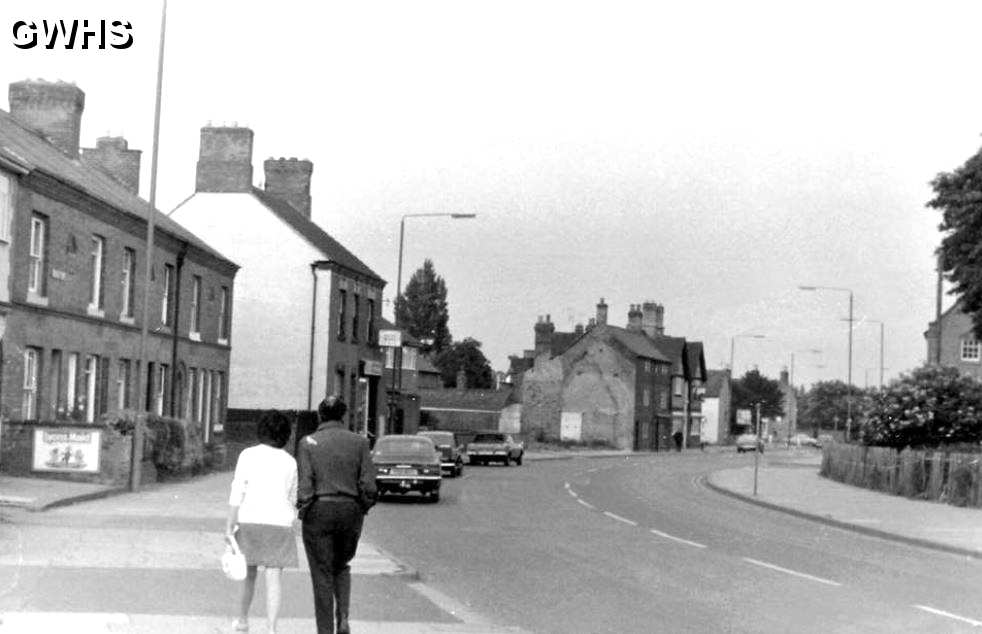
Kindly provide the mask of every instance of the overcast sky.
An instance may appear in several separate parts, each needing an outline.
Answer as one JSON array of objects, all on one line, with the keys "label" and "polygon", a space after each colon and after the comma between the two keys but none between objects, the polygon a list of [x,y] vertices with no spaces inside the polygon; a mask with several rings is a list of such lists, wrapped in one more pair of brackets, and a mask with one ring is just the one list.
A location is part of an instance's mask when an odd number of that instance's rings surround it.
[{"label": "overcast sky", "polygon": [[[405,212],[477,213],[477,220],[411,219],[407,223],[404,279],[429,256],[448,283],[452,336],[478,338],[496,370],[531,344],[535,319],[548,313],[561,331],[592,317],[599,297],[607,298],[612,323],[624,326],[629,305],[650,299],[664,304],[667,333],[704,341],[710,368],[729,363],[731,336],[755,332],[767,339],[737,339],[735,364],[738,374],[755,365],[774,377],[796,352],[795,382],[846,377],[847,293],[797,291],[798,284],[851,287],[857,316],[885,322],[887,377],[909,370],[925,360],[924,328],[934,315],[934,260],[939,214],[925,208],[934,174],[958,167],[982,145],[982,87],[978,64],[982,3],[600,2],[248,2],[171,0],[168,11],[158,204],[166,212],[192,193],[200,127],[210,122],[248,125],[255,133],[255,180],[259,184],[265,157],[294,156],[313,160],[313,218],[388,281],[387,298],[395,292],[399,220]],[[158,2],[35,2],[0,6],[6,40],[0,47],[0,77],[4,84],[30,77],[74,81],[87,93],[81,140],[86,147],[106,133],[123,135],[144,154],[141,194],[148,196],[159,13]],[[10,34],[15,19],[119,19],[132,21],[135,46],[126,50],[17,50]],[[856,385],[877,382],[879,324],[856,326],[853,374]]]}]

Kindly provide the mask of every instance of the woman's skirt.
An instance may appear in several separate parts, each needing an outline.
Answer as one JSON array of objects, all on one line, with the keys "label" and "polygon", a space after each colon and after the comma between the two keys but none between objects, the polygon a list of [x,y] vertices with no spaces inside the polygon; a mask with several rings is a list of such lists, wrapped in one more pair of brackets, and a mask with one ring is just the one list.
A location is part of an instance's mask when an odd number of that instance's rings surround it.
[{"label": "woman's skirt", "polygon": [[293,568],[298,566],[298,557],[294,529],[290,527],[262,524],[241,523],[235,536],[238,544],[249,566],[263,566],[269,568]]}]

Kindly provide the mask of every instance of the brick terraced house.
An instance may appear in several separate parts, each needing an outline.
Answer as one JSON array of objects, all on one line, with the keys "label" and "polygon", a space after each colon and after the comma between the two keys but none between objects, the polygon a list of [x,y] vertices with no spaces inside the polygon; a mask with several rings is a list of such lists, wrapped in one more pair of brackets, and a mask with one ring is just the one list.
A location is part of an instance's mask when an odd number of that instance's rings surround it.
[{"label": "brick terraced house", "polygon": [[[80,150],[79,141],[84,92],[72,84],[28,80],[9,85],[10,112],[0,112],[0,312],[2,316],[2,416],[6,429],[14,422],[91,424],[108,412],[136,407],[142,393],[151,412],[202,421],[205,440],[222,429],[228,380],[233,287],[237,266],[177,223],[158,212],[148,315],[143,314],[148,203],[137,196],[140,154],[120,138],[99,138],[96,148]],[[140,329],[145,317],[149,326],[147,381],[138,385]]]}]

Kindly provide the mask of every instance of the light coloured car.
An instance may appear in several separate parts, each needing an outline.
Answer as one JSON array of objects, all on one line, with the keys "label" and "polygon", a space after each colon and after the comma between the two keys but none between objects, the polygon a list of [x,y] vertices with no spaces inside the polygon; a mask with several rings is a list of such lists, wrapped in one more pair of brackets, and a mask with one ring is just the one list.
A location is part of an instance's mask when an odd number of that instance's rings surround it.
[{"label": "light coloured car", "polygon": [[441,455],[441,468],[455,478],[461,476],[463,472],[463,458],[462,447],[456,440],[454,433],[449,431],[422,431],[417,434],[428,438],[433,441],[437,449]]},{"label": "light coloured car", "polygon": [[756,434],[751,434],[743,434],[737,437],[736,444],[737,452],[742,453],[746,451],[758,451],[763,453],[764,449],[763,440],[759,438]]},{"label": "light coloured car", "polygon": [[813,447],[820,448],[822,443],[817,439],[805,433],[798,433],[791,438],[791,444],[797,446]]},{"label": "light coloured car", "polygon": [[514,462],[517,466],[522,464],[524,453],[524,444],[514,440],[510,434],[493,431],[477,432],[472,441],[467,445],[466,450],[470,464],[487,464],[491,462],[500,462],[507,466]]}]

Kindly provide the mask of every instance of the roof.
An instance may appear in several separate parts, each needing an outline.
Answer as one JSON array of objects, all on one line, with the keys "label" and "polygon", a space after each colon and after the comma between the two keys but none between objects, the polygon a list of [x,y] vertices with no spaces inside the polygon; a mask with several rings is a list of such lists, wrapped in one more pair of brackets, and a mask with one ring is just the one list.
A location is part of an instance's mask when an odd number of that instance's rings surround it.
[{"label": "roof", "polygon": [[656,335],[649,339],[673,363],[673,374],[684,374],[686,359],[682,359],[686,348],[686,340],[681,337],[674,337],[666,335]]},{"label": "roof", "polygon": [[347,269],[384,283],[383,279],[340,243],[302,213],[285,200],[254,187],[252,193],[270,210],[297,232],[324,255],[327,260]]},{"label": "roof", "polygon": [[556,356],[561,354],[574,344],[579,338],[583,336],[583,333],[571,332],[553,332],[551,336],[550,349],[551,356]]},{"label": "roof", "polygon": [[724,385],[729,379],[729,370],[707,370],[707,382],[705,386],[705,396],[710,398],[715,397],[719,397]]},{"label": "roof", "polygon": [[607,333],[633,353],[641,357],[667,362],[671,361],[647,336],[642,333],[629,331],[620,327],[608,325],[594,328],[591,332]]},{"label": "roof", "polygon": [[[102,169],[69,157],[35,131],[23,126],[10,113],[0,110],[0,155],[30,171],[37,170],[80,191],[93,197],[121,212],[147,222],[149,218],[149,203],[127,189]],[[155,228],[185,242],[221,261],[236,266],[233,262],[219,253],[202,240],[178,223],[156,209],[154,219]]]},{"label": "roof", "polygon": [[685,346],[687,357],[689,374],[687,378],[696,378],[703,379],[701,371],[704,365],[703,354],[703,344],[699,341],[687,341]]},{"label": "roof", "polygon": [[417,372],[422,373],[439,374],[441,373],[439,369],[435,367],[430,359],[427,355],[419,355],[417,362]]},{"label": "roof", "polygon": [[[956,312],[964,312],[963,301],[960,296],[951,306],[942,313],[941,318],[943,321],[950,315]],[[934,334],[937,328],[937,319],[928,322],[928,326],[924,334],[925,338]]]},{"label": "roof", "polygon": [[418,392],[420,399],[420,409],[425,410],[431,408],[488,411],[499,411],[505,408],[511,401],[512,389],[488,390],[469,389],[465,390],[450,388],[446,389],[420,388]]}]

